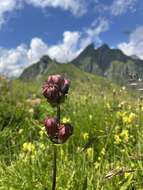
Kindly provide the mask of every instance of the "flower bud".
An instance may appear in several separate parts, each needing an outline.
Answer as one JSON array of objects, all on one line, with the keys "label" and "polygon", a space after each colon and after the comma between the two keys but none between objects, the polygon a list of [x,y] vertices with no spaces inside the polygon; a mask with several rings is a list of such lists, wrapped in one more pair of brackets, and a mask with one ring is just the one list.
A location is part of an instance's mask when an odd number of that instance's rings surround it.
[{"label": "flower bud", "polygon": [[59,129],[58,132],[58,140],[60,144],[61,142],[61,144],[65,142],[73,133],[73,126],[72,128],[71,124],[67,123],[63,124],[61,124]]},{"label": "flower bud", "polygon": [[50,138],[55,138],[57,136],[58,128],[57,119],[55,118],[48,118],[46,119],[44,125],[45,123],[45,126],[47,133]]},{"label": "flower bud", "polygon": [[50,75],[48,78],[48,83],[54,84],[58,86],[62,86],[60,85],[64,82],[64,78],[59,75]]},{"label": "flower bud", "polygon": [[68,92],[70,83],[69,80],[65,79],[60,75],[50,75],[48,78],[47,82],[43,85],[43,94],[47,99],[48,102],[53,106],[55,106],[60,103],[64,101],[65,96]]},{"label": "flower bud", "polygon": [[55,118],[47,118],[45,121],[45,127],[50,140],[54,143],[58,144],[62,144],[72,135],[73,131],[73,127],[70,125],[72,124],[66,123],[59,124],[58,120]]},{"label": "flower bud", "polygon": [[62,93],[67,94],[69,89],[70,83],[70,81],[66,79],[65,79],[63,84],[61,88]]}]

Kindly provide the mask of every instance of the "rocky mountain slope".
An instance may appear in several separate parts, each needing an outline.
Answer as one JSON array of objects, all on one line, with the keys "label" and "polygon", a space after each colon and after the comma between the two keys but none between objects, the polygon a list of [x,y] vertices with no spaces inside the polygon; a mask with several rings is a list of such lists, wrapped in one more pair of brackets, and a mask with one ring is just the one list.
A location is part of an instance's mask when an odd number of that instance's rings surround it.
[{"label": "rocky mountain slope", "polygon": [[[128,79],[132,79],[134,78],[139,79],[143,78],[143,60],[141,60],[134,56],[130,57],[124,54],[121,50],[117,49],[112,49],[106,44],[104,44],[100,47],[96,49],[94,48],[94,44],[90,44],[90,45],[86,47],[76,59],[75,59],[70,63],[68,63],[70,68],[66,67],[66,72],[70,73],[70,72],[74,72],[78,67],[82,71],[106,77],[112,80],[121,84],[123,83],[127,83]],[[59,63],[54,60],[51,59],[47,56],[43,56],[38,63],[36,63],[32,65],[24,70],[20,77],[20,79],[27,80],[37,79],[42,76],[46,74],[50,73],[50,71],[54,71],[58,73],[58,71],[61,67],[62,72],[64,73],[64,64]],[[71,67],[72,67],[72,71],[71,71]]]},{"label": "rocky mountain slope", "polygon": [[127,81],[129,77],[135,76],[139,78],[139,77],[142,78],[143,76],[143,61],[139,59],[127,56],[120,50],[118,49],[110,49],[108,45],[104,44],[100,47],[98,49],[94,49],[94,45],[90,44],[76,59],[72,61],[72,63],[81,69],[87,72],[97,74],[106,77],[115,81],[122,82]]}]

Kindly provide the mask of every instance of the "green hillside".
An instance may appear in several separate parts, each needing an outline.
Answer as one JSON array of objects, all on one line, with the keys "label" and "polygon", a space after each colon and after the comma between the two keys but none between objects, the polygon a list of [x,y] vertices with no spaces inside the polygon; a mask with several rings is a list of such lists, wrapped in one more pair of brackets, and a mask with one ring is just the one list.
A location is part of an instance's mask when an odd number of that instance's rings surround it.
[{"label": "green hillside", "polygon": [[[27,74],[25,74],[27,71],[24,72],[25,77],[22,76],[24,75],[21,75],[22,79],[23,82],[24,80],[26,84],[27,80],[29,84],[33,84],[34,83],[38,90],[38,86],[40,86],[42,82],[43,82],[48,79],[48,75],[55,74],[60,74],[69,79],[72,81],[72,88],[76,89],[76,88],[80,89],[79,94],[82,89],[84,89],[83,90],[87,88],[91,90],[92,91],[96,91],[97,94],[104,92],[104,91],[107,92],[111,93],[114,88],[117,88],[117,86],[111,82],[111,81],[97,75],[85,72],[79,69],[79,68],[74,65],[69,63],[67,64],[60,64],[55,62],[49,63],[48,64],[48,68],[45,72],[44,74],[37,74],[32,78],[33,77],[26,78]],[[37,64],[33,66],[31,67],[34,68]],[[28,72],[30,72],[30,69],[28,69]],[[104,89],[103,87],[104,85]]]},{"label": "green hillside", "polygon": [[[47,102],[42,95],[42,85],[49,75],[54,74],[60,74],[71,80],[71,85],[69,93],[65,102],[61,107],[61,122],[70,121],[74,128],[74,133],[68,141],[64,145],[57,146],[58,152],[57,166],[58,170],[57,177],[57,190],[83,190],[87,189],[92,190],[96,189],[111,190],[120,189],[118,190],[129,189],[143,189],[142,178],[142,173],[143,167],[142,162],[143,116],[143,107],[142,96],[133,91],[117,85],[112,82],[112,77],[118,81],[123,74],[123,63],[119,61],[113,61],[110,66],[106,71],[110,77],[106,78],[95,74],[84,71],[73,64],[60,64],[47,57],[43,57],[40,61],[25,70],[19,79],[15,80],[10,80],[6,78],[0,78],[0,173],[0,190],[31,190],[35,189],[42,190],[51,190],[52,181],[53,145],[47,137],[43,123],[46,117],[51,117],[56,115],[56,109],[51,107]],[[134,63],[128,62],[131,66],[134,70]],[[110,76],[112,72],[115,76]]]},{"label": "green hillside", "polygon": [[84,71],[102,76],[103,76],[119,84],[123,84],[126,85],[130,76],[135,75],[139,78],[143,78],[143,61],[132,57],[126,56],[121,50],[117,49],[111,49],[107,44],[103,44],[100,48],[95,49],[93,44],[92,44],[88,46],[87,46],[79,56],[72,61],[72,63]]},{"label": "green hillside", "polygon": [[[71,65],[60,65],[56,64],[53,71],[52,67],[48,70],[48,74],[59,73],[69,77],[71,80],[71,87],[68,98],[61,107],[61,120],[70,120],[74,128],[74,134],[65,144],[57,147],[58,151],[58,161],[57,165],[58,169],[57,185],[57,189],[65,190],[102,189],[108,190],[121,189],[143,189],[142,180],[142,142],[143,136],[142,131],[142,124],[143,104],[142,99],[138,100],[125,89],[122,89],[101,77],[86,73]],[[53,146],[46,136],[43,124],[44,119],[48,116],[54,116],[57,112],[46,102],[41,93],[42,82],[49,76],[45,75],[30,82],[25,82],[17,80],[11,81],[4,79],[0,80],[1,95],[0,98],[0,183],[0,189],[5,190],[28,190],[39,189],[37,190],[51,189],[52,178],[51,174],[52,168],[52,159]]]},{"label": "green hillside", "polygon": [[[103,44],[100,48],[95,49],[93,44],[91,44],[85,48],[71,63],[65,64],[58,63],[57,61],[51,59],[47,56],[43,56],[38,62],[32,65],[24,70],[20,77],[20,79],[27,81],[38,79],[42,76],[49,73],[59,72],[63,72],[64,74],[64,68],[70,78],[71,73],[75,74],[77,79],[79,72],[79,79],[82,75],[81,70],[82,71],[100,76],[104,77],[118,84],[122,85],[126,85],[128,84],[128,80],[134,77],[139,80],[143,78],[143,61],[139,59],[134,57],[130,57],[124,54],[121,50],[117,49],[111,49],[107,44]],[[81,71],[77,70],[78,67]],[[73,65],[76,67],[74,69]],[[69,69],[68,67],[69,64]],[[143,82],[142,85],[143,87]]]}]

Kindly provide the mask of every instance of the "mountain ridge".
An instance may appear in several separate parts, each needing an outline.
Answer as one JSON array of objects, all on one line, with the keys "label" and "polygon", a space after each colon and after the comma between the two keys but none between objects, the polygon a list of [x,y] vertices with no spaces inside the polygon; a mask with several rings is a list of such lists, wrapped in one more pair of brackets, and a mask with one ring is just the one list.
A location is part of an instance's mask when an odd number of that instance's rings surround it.
[{"label": "mountain ridge", "polygon": [[[119,83],[120,82],[127,81],[129,75],[137,75],[142,78],[143,76],[143,60],[133,58],[133,57],[125,55],[120,49],[112,49],[106,44],[104,44],[95,50],[94,45],[95,44],[91,43],[73,60],[67,64],[71,64],[83,71],[86,72],[102,76],[102,77],[106,77],[110,79]],[[58,64],[62,66],[64,63],[63,64],[51,59],[49,56],[45,55],[36,63],[32,65],[24,70],[20,77],[20,79],[25,80],[37,79],[43,75],[49,72],[50,69],[54,70],[54,66]]]}]

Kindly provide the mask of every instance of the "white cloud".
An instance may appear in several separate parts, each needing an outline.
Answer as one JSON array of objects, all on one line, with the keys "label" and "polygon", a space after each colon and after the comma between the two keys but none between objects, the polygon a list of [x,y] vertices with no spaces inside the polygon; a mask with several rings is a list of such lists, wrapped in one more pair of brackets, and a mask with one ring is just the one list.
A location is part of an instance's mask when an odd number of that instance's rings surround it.
[{"label": "white cloud", "polygon": [[136,28],[136,30],[131,33],[129,37],[129,42],[123,42],[118,45],[118,49],[119,47],[125,54],[130,55],[136,55],[140,58],[143,59],[143,26],[139,26],[141,27]]},{"label": "white cloud", "polygon": [[111,4],[110,5],[104,4],[98,2],[95,7],[95,10],[99,12],[99,13],[103,15],[104,14],[107,12],[110,16],[118,16],[123,14],[127,12],[127,11],[134,12],[136,11],[135,6],[137,2],[137,0],[113,0]]},{"label": "white cloud", "polygon": [[60,8],[66,11],[70,11],[73,15],[80,16],[86,13],[87,11],[87,3],[86,5],[85,0],[0,0],[0,28],[6,21],[6,15],[7,13],[11,13],[16,10],[22,8],[27,4],[30,4],[36,7],[43,8],[51,7],[56,8]]},{"label": "white cloud", "polygon": [[134,8],[134,6],[137,0],[114,0],[112,4],[109,9],[110,10],[112,15],[117,16],[122,14],[129,10],[132,11],[136,10]]},{"label": "white cloud", "polygon": [[0,56],[0,73],[10,76],[17,76],[20,72],[22,70],[26,67],[28,66],[28,62],[27,53],[26,47],[23,45],[21,45],[16,48],[17,49],[12,49],[8,50],[6,49],[0,48],[1,53]]},{"label": "white cloud", "polygon": [[82,32],[76,31],[65,31],[63,34],[63,40],[57,44],[49,46],[42,39],[38,38],[33,38],[30,43],[29,47],[23,44],[19,45],[17,48],[13,49],[5,49],[1,47],[0,50],[0,73],[11,76],[16,76],[20,75],[24,68],[28,67],[29,66],[33,63],[38,61],[43,55],[49,55],[52,59],[56,59],[59,62],[68,62],[75,58],[84,48],[92,42],[96,44],[102,43],[99,37],[100,34],[108,29],[108,22],[104,19],[99,19],[98,23],[93,23],[91,27]]},{"label": "white cloud", "polygon": [[0,27],[5,23],[6,19],[6,14],[11,12],[15,10],[15,9],[19,7],[20,3],[16,0],[1,0],[0,3]]},{"label": "white cloud", "polygon": [[27,54],[29,62],[32,63],[38,61],[40,59],[41,55],[47,54],[48,52],[48,45],[41,40],[43,39],[38,38],[34,38],[31,40],[30,47],[27,51]]},{"label": "white cloud", "polygon": [[63,41],[60,43],[56,45],[51,46],[48,51],[48,53],[50,57],[55,59],[60,62],[67,62],[72,60],[73,59],[77,56],[77,48],[80,38],[80,33],[78,32],[74,32],[66,31],[65,33],[64,31],[63,37]]},{"label": "white cloud", "polygon": [[5,49],[1,47],[0,50],[0,73],[1,73],[8,76],[16,76],[20,75],[23,70],[24,69],[29,66],[33,63],[38,61],[40,59],[42,55],[47,54],[48,54],[48,46],[39,38],[33,38],[31,41],[29,49],[26,45],[22,44],[17,47],[18,48],[12,49]]},{"label": "white cloud", "polygon": [[82,49],[86,47],[89,44],[93,42],[98,46],[99,45],[103,42],[102,41],[99,36],[100,36],[100,34],[108,30],[109,28],[109,21],[104,18],[100,18],[95,21],[97,22],[93,22],[91,28],[87,28],[85,31],[85,33],[83,39],[81,39],[81,41],[80,45]]},{"label": "white cloud", "polygon": [[26,0],[24,1],[28,4],[32,4],[34,6],[43,8],[50,7],[56,8],[58,7],[64,10],[66,10],[71,11],[73,15],[77,15],[79,16],[84,14],[85,12],[86,14],[87,9],[86,4],[84,0]]},{"label": "white cloud", "polygon": [[33,38],[31,41],[29,48],[25,45],[19,45],[17,48],[13,49],[5,49],[1,47],[0,50],[0,73],[10,76],[16,76],[20,75],[24,68],[28,67],[29,66],[33,63],[39,61],[40,58],[44,55],[48,55],[52,58],[55,59],[60,62],[67,62],[76,57],[77,53],[77,46],[80,35],[78,32],[74,32],[66,31],[63,35],[63,41],[59,44],[48,47],[48,45],[39,38]]}]

